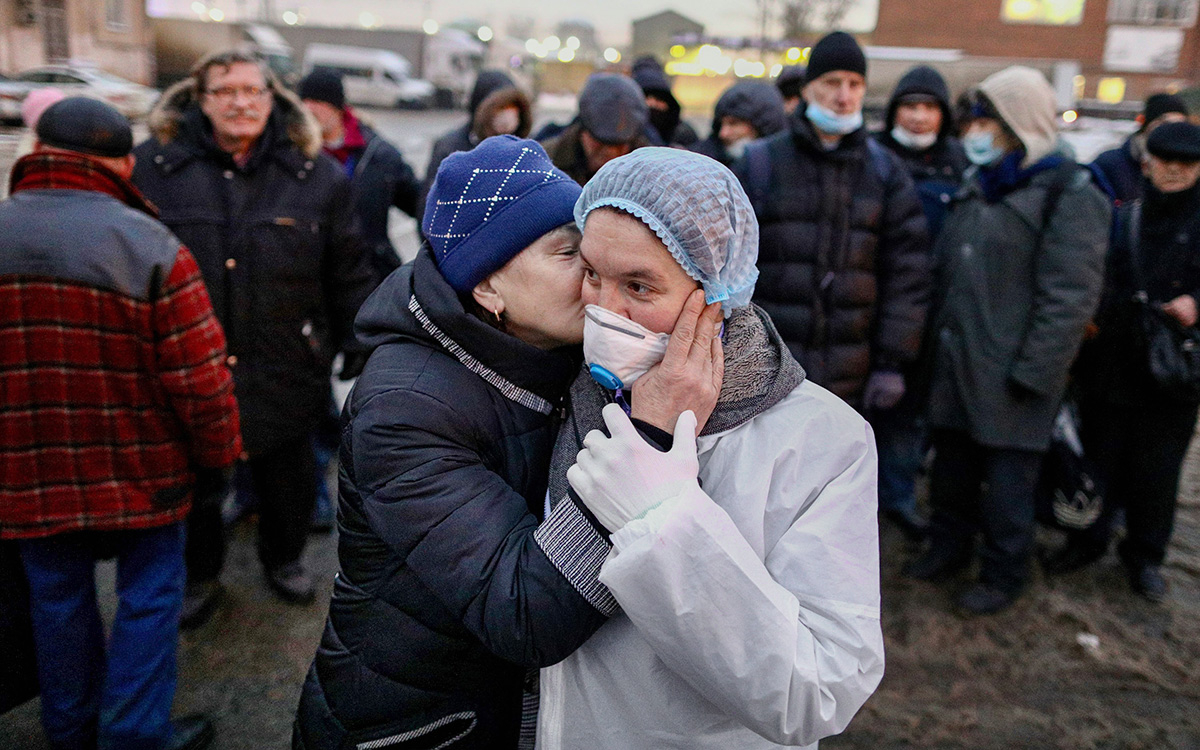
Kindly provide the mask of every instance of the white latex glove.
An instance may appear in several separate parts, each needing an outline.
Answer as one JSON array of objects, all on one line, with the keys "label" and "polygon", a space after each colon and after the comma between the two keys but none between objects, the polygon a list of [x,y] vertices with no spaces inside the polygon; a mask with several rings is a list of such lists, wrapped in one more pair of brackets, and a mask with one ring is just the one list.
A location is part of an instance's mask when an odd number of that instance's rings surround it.
[{"label": "white latex glove", "polygon": [[602,410],[603,417],[612,437],[607,437],[597,429],[588,433],[574,465],[566,472],[568,482],[588,508],[609,531],[613,532],[667,500],[698,484],[698,464],[695,434],[696,418],[692,411],[683,411],[676,420],[672,449],[665,453],[650,445],[643,439],[619,405],[610,403]]}]

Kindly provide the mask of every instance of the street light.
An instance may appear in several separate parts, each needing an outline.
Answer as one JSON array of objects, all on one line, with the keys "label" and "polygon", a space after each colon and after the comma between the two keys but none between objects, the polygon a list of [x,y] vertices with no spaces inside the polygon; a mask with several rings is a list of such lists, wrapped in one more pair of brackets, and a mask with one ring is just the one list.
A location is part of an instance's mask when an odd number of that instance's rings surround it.
[{"label": "street light", "polygon": [[219,22],[224,19],[224,12],[217,8],[211,8],[208,13],[209,17],[214,21]]},{"label": "street light", "polygon": [[561,45],[560,39],[556,36],[552,35],[546,38],[543,43],[543,48],[549,51],[553,51],[559,49]]},{"label": "street light", "polygon": [[580,41],[576,36],[571,36],[567,38],[565,45],[568,49],[573,50],[578,50],[580,46]]},{"label": "street light", "polygon": [[614,48],[610,47],[605,49],[603,56],[608,63],[613,64],[620,62],[621,58],[620,52]]},{"label": "street light", "polygon": [[477,31],[477,36],[481,41],[486,43],[493,39],[493,31],[488,25],[481,25]]},{"label": "street light", "polygon": [[289,10],[282,13],[282,20],[288,25],[295,25],[298,21],[298,17],[297,13]]},{"label": "street light", "polygon": [[422,27],[425,34],[430,35],[434,35],[438,33],[439,25],[434,19],[426,19],[423,23]]},{"label": "street light", "polygon": [[575,56],[575,52],[567,47],[559,51],[558,56],[559,61],[565,63],[571,62]]}]

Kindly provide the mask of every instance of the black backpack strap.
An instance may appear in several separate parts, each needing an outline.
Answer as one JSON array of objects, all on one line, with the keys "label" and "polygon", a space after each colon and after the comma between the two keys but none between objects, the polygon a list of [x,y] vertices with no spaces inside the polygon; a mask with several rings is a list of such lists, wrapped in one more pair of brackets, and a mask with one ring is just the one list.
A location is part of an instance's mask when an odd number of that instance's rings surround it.
[{"label": "black backpack strap", "polygon": [[772,174],[772,165],[768,145],[765,140],[755,140],[747,145],[744,155],[747,178],[747,187],[752,206],[759,212],[764,209],[769,192]]},{"label": "black backpack strap", "polygon": [[889,183],[892,178],[895,165],[891,155],[889,151],[873,137],[867,137],[867,147],[874,170],[885,186]]}]

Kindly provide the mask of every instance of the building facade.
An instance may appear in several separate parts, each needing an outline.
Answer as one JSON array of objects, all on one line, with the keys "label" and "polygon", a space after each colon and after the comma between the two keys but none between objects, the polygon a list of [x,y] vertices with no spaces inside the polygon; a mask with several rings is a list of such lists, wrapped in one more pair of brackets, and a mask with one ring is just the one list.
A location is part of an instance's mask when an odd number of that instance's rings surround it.
[{"label": "building facade", "polygon": [[0,0],[0,72],[14,74],[29,68],[52,63],[67,63],[93,66],[138,83],[149,84],[153,82],[152,38],[143,2],[139,0]]},{"label": "building facade", "polygon": [[632,21],[631,50],[631,60],[644,55],[655,55],[661,58],[672,45],[675,37],[690,35],[703,35],[705,26],[674,11],[670,10]]},{"label": "building facade", "polygon": [[1030,61],[1045,67],[1054,63],[1077,64],[1079,73],[1074,77],[1075,99],[1095,100],[1108,104],[1139,101],[1154,91],[1182,89],[1196,84],[1200,76],[1200,38],[1196,28],[1198,0],[879,0],[877,29],[866,37],[870,44],[883,47],[922,48],[961,51],[965,58]]}]

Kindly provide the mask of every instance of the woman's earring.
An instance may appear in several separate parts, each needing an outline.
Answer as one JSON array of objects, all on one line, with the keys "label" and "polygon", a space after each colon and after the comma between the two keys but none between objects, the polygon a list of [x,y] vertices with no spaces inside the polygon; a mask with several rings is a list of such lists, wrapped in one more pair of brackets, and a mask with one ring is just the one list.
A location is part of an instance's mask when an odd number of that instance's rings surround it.
[{"label": "woman's earring", "polygon": [[501,315],[499,311],[497,310],[493,310],[493,313],[496,319],[497,323],[501,322]]}]

